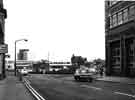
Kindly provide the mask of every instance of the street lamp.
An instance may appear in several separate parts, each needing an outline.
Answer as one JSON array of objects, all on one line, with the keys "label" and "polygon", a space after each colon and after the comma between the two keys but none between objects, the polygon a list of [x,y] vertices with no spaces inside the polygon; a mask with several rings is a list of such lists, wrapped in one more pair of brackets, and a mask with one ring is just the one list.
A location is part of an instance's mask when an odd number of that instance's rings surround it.
[{"label": "street lamp", "polygon": [[18,39],[20,40],[16,40],[15,43],[15,54],[14,67],[14,73],[16,77],[16,68],[17,70],[16,65],[16,46],[17,42],[22,41],[28,42],[27,41],[29,40],[25,39]]}]

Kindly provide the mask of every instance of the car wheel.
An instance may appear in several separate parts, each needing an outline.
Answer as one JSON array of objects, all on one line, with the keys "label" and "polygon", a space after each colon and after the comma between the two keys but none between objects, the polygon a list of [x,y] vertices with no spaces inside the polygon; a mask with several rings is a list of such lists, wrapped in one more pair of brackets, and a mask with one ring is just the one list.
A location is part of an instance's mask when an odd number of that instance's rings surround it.
[{"label": "car wheel", "polygon": [[74,78],[77,82],[79,79],[76,75]]}]

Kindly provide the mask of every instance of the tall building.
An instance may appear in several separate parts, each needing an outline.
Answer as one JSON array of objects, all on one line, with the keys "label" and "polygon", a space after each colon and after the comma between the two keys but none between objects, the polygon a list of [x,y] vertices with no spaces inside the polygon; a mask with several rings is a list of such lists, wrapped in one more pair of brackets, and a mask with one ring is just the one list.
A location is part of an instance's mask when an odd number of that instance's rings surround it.
[{"label": "tall building", "polygon": [[[5,27],[4,29],[5,25],[5,19],[7,16],[6,8],[5,10],[3,7],[3,0],[0,0],[0,46],[4,45],[4,31]],[[4,52],[0,52],[0,79],[1,79],[5,78],[6,74],[5,76],[5,53]]]},{"label": "tall building", "polygon": [[27,52],[30,50],[26,49],[20,49],[18,55],[18,60],[28,60],[28,56]]},{"label": "tall building", "polygon": [[135,77],[135,1],[117,1],[112,0],[110,1],[105,1],[105,31],[106,53],[106,74],[108,75],[121,76],[132,77],[130,76]]}]

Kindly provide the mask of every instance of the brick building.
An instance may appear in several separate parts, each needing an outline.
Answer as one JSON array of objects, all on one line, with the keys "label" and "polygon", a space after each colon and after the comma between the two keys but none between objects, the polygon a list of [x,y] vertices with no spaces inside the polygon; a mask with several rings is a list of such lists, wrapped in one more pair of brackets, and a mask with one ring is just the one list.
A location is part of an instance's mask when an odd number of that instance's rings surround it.
[{"label": "brick building", "polygon": [[112,1],[105,1],[105,30],[106,54],[106,74],[108,75],[121,76],[132,77],[130,76],[135,77],[135,1],[114,1],[110,0]]}]

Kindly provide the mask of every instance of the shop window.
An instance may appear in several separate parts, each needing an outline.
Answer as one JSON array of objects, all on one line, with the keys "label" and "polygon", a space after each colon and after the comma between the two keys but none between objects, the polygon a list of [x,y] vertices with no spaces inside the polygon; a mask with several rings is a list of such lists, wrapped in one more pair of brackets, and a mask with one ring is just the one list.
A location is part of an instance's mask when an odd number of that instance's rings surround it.
[{"label": "shop window", "polygon": [[122,12],[119,12],[118,15],[118,25],[122,24],[123,23],[122,16]]},{"label": "shop window", "polygon": [[118,47],[116,52],[118,53],[116,53],[118,57],[120,55],[120,51]]},{"label": "shop window", "polygon": [[128,9],[125,9],[123,12],[123,21],[126,22],[128,21]]},{"label": "shop window", "polygon": [[113,15],[113,26],[117,26],[117,15],[115,15],[117,14]]}]

